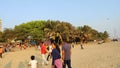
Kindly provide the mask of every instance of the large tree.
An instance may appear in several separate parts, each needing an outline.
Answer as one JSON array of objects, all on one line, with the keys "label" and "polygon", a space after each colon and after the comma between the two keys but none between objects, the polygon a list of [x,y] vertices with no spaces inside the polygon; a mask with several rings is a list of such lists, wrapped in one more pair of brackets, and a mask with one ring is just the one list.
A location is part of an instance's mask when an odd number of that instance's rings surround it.
[{"label": "large tree", "polygon": [[97,30],[93,29],[89,26],[87,25],[77,27],[71,26],[73,25],[68,22],[58,21],[59,20],[55,21],[51,20],[43,21],[45,20],[40,20],[38,21],[34,21],[23,23],[19,25],[17,25],[13,28],[15,29],[10,29],[8,28],[4,30],[0,36],[1,37],[6,41],[7,40],[17,39],[21,40],[25,40],[29,38],[35,40],[39,41],[40,40],[51,39],[56,40],[57,38],[57,41],[62,41],[63,38],[65,38],[68,40],[66,41],[72,42],[77,40],[78,41],[86,41],[86,42],[90,40],[95,40],[102,39],[104,40],[110,36],[108,35],[107,31],[103,32],[98,32]]}]

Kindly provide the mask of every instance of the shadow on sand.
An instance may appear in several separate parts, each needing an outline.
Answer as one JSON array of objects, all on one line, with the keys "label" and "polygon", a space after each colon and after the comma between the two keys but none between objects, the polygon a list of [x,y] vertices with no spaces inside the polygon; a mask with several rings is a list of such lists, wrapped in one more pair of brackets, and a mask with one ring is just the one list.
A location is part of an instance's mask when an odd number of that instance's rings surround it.
[{"label": "shadow on sand", "polygon": [[37,54],[36,53],[35,57],[38,62],[38,68],[43,68],[41,64],[42,62],[42,60],[41,55]]},{"label": "shadow on sand", "polygon": [[11,61],[7,64],[6,64],[4,68],[11,68],[12,61]]},{"label": "shadow on sand", "polygon": [[25,68],[25,64],[22,62],[20,62],[18,66],[18,68]]},{"label": "shadow on sand", "polygon": [[120,64],[118,64],[116,68],[120,68]]}]

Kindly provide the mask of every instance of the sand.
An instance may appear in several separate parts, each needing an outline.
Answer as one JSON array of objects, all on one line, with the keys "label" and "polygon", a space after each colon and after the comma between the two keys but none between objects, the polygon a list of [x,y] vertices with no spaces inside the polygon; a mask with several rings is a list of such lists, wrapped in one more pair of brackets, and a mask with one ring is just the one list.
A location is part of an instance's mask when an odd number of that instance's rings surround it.
[{"label": "sand", "polygon": [[[84,44],[84,49],[80,49],[80,47],[81,46],[77,45],[73,48],[72,49],[72,60],[71,58],[72,64],[72,68],[120,68],[120,42],[112,42],[108,43],[104,43],[102,44],[92,43]],[[30,57],[31,55],[35,55],[36,57],[37,62],[38,60],[38,68],[51,68],[51,60],[50,60],[48,65],[43,65],[42,67],[41,62],[42,61],[40,51],[35,48],[28,48],[28,49],[20,51],[11,52],[5,53],[3,54],[3,58],[1,59],[0,57],[0,68],[31,68],[28,65],[29,60],[30,62]]]}]

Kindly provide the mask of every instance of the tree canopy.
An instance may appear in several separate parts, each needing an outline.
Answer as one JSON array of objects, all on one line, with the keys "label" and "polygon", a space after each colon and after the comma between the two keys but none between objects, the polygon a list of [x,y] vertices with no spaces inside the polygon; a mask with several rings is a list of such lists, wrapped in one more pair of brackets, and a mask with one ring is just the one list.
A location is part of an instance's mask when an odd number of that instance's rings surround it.
[{"label": "tree canopy", "polygon": [[60,21],[56,20],[58,21],[48,20],[47,21],[41,20],[37,20],[39,21],[34,21],[23,23],[19,25],[16,25],[13,29],[7,28],[2,32],[0,34],[0,41],[7,42],[9,40],[14,40],[12,39],[19,40],[23,40],[23,41],[27,39],[31,39],[33,40],[40,41],[46,39],[52,39],[58,41],[56,42],[61,42],[64,37],[65,39],[66,37],[67,41],[72,42],[77,40],[78,41],[83,41],[98,40],[100,39],[105,40],[109,37],[109,33],[108,35],[107,31],[101,32],[99,32],[96,30],[87,25],[81,26],[76,27],[71,24],[67,22]]}]

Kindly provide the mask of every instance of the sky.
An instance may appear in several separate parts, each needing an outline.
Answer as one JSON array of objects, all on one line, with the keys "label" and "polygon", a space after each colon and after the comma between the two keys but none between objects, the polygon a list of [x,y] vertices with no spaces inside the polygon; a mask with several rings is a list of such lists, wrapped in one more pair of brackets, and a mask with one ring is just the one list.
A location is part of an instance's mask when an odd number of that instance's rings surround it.
[{"label": "sky", "polygon": [[87,25],[100,32],[102,32],[107,31],[110,35],[110,37],[120,37],[120,4],[120,0],[0,0],[0,19],[2,19],[2,27],[3,29],[8,28],[14,28],[16,24],[17,25],[31,21],[40,20],[56,20],[68,22],[72,24],[72,25],[76,27],[80,26]]}]

